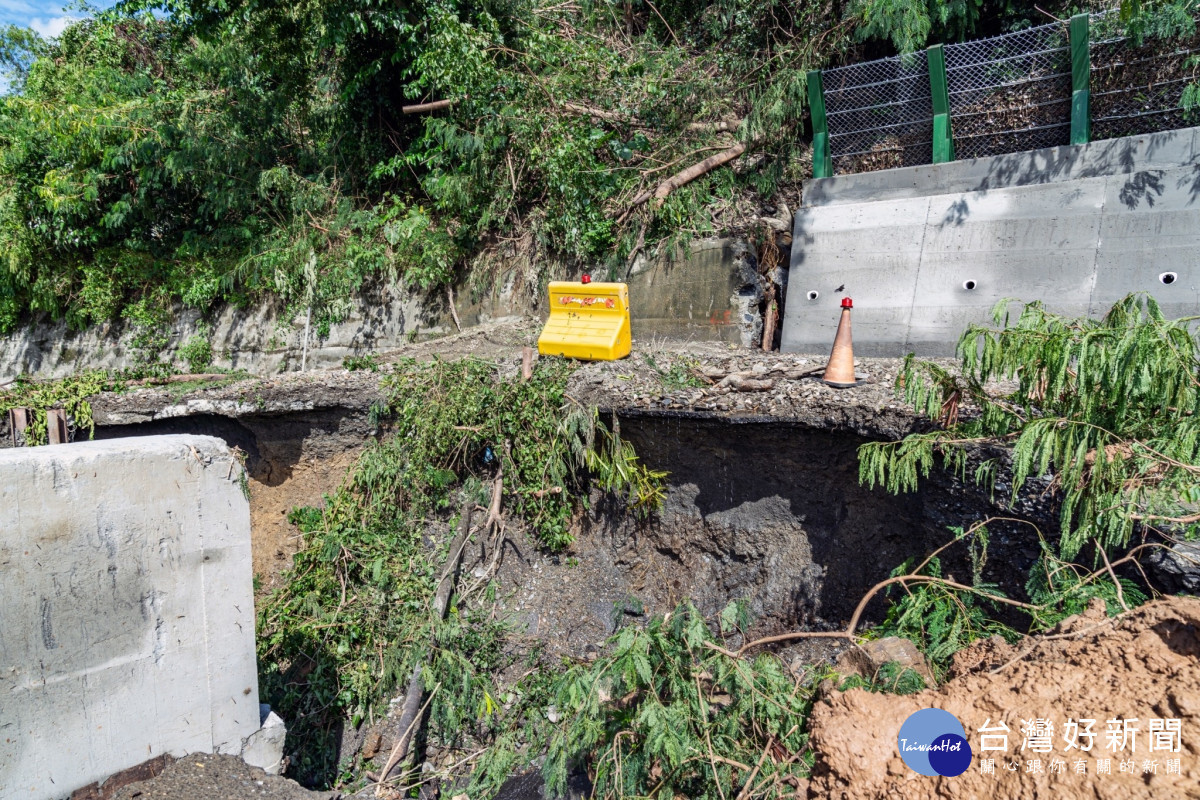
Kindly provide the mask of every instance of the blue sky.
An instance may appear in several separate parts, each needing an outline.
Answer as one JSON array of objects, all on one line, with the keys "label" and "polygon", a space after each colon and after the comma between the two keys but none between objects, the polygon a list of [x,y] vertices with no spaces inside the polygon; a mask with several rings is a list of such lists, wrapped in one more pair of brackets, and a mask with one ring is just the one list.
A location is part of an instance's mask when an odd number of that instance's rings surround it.
[{"label": "blue sky", "polygon": [[[0,29],[10,24],[32,28],[44,37],[52,38],[58,36],[71,21],[82,18],[89,13],[61,0],[0,0]],[[99,8],[107,8],[114,5],[114,0],[93,0],[93,4]],[[0,73],[0,94],[4,94],[8,88],[6,78]]]},{"label": "blue sky", "polygon": [[[85,16],[85,12],[72,8],[64,7],[63,0],[0,0],[0,26],[14,24],[23,27],[30,27],[45,37],[56,37],[73,20]],[[103,2],[104,8],[113,4],[110,2]]]}]

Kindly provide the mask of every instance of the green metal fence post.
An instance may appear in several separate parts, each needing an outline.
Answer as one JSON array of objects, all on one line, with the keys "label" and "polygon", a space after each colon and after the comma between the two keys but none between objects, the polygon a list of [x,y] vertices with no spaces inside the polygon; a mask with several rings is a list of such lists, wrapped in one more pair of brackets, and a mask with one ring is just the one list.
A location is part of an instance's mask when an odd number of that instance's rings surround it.
[{"label": "green metal fence post", "polygon": [[953,161],[955,157],[951,124],[944,49],[939,43],[927,49],[927,57],[933,112],[933,145],[932,149],[933,163],[941,163]]},{"label": "green metal fence post", "polygon": [[807,72],[806,80],[813,130],[813,178],[824,178],[833,176],[832,162],[821,72],[815,70]]},{"label": "green metal fence post", "polygon": [[1071,58],[1072,90],[1070,141],[1072,145],[1084,144],[1090,141],[1091,130],[1090,107],[1089,15],[1085,13],[1072,16],[1069,23],[1069,39]]}]

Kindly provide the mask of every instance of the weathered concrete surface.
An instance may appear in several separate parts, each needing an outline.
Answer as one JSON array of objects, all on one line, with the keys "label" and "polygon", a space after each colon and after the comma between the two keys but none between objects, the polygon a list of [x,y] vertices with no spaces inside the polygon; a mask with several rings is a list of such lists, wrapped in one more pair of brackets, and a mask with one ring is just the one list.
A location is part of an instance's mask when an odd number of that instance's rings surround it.
[{"label": "weathered concrete surface", "polygon": [[644,260],[632,270],[629,281],[632,331],[635,340],[643,343],[653,339],[677,339],[701,341],[724,341],[750,347],[762,334],[762,322],[759,308],[764,290],[757,269],[756,255],[746,242],[734,239],[714,239],[696,243],[686,257]]},{"label": "weathered concrete surface", "polygon": [[164,753],[180,756],[194,752],[238,753],[260,725],[255,654],[248,501],[241,491],[241,467],[223,441],[206,436],[161,436],[0,451],[0,717],[0,798],[53,798]]},{"label": "weathered concrete surface", "polygon": [[1194,256],[1200,245],[1200,128],[932,166],[822,179],[805,185],[805,205],[795,216],[791,271],[782,345],[790,353],[828,350],[836,329],[840,299],[848,294],[854,298],[854,341],[857,355],[948,355],[969,323],[989,321],[989,311],[1000,299],[1043,300],[1052,311],[1074,315],[1099,315],[1129,292],[1153,293],[1170,317],[1193,314],[1200,299],[1200,278]]},{"label": "weathered concrete surface", "polygon": [[[310,369],[340,366],[346,356],[385,352],[455,333],[446,294],[423,295],[398,288],[378,287],[350,299],[347,319],[330,327],[327,336],[311,329],[305,356],[305,314],[287,315],[278,305],[266,304],[244,309],[229,306],[218,309],[206,323],[196,310],[181,310],[167,335],[166,345],[149,354],[150,358],[186,367],[178,351],[196,336],[207,336],[213,351],[213,366],[265,375],[299,370],[303,362]],[[751,346],[761,335],[760,305],[763,293],[753,249],[741,239],[698,240],[687,252],[636,261],[630,279],[634,340],[677,339],[726,341]],[[42,378],[61,377],[85,368],[120,369],[133,367],[148,356],[134,347],[136,332],[121,324],[100,325],[78,333],[64,324],[43,323],[26,326],[0,341],[0,384],[25,372]],[[541,320],[546,317],[546,280],[550,277],[575,279],[579,272],[568,273],[563,267],[537,269],[523,262],[520,266],[499,270],[486,286],[464,285],[454,289],[455,308],[464,331],[530,317]]]}]

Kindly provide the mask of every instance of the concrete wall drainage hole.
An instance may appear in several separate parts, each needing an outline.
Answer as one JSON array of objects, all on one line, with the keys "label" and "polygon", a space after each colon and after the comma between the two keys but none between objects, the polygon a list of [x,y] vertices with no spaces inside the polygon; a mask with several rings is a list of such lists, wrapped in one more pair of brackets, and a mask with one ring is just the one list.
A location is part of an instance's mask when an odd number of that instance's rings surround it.
[{"label": "concrete wall drainage hole", "polygon": [[816,301],[819,297],[819,292],[814,290],[810,290],[807,294],[807,298],[811,301]]},{"label": "concrete wall drainage hole", "polygon": [[967,279],[962,285],[964,290],[971,291],[975,289],[977,285],[976,281],[972,279]]},{"label": "concrete wall drainage hole", "polygon": [[1172,285],[1177,279],[1177,273],[1173,272],[1164,272],[1159,275],[1158,278],[1161,283],[1165,285]]}]

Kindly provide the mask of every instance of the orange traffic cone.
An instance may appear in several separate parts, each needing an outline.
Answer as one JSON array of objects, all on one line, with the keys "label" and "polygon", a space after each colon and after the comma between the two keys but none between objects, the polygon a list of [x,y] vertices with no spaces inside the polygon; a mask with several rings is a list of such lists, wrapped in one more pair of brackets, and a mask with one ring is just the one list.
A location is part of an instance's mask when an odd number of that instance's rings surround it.
[{"label": "orange traffic cone", "polygon": [[825,384],[838,388],[848,388],[857,385],[854,370],[854,360],[852,348],[851,319],[852,299],[847,297],[842,299],[840,319],[832,349],[822,380]]}]

